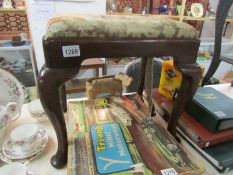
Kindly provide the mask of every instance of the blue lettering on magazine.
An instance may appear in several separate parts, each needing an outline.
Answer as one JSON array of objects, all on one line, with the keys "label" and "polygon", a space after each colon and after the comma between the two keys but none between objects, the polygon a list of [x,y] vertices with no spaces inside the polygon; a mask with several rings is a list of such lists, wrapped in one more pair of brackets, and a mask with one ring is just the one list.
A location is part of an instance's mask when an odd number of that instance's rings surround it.
[{"label": "blue lettering on magazine", "polygon": [[127,170],[133,165],[133,162],[122,133],[120,128],[118,124],[116,123],[111,123],[107,124],[97,125],[91,126],[91,133],[94,150],[96,162],[97,169],[98,173],[102,174],[106,174],[111,173]]}]

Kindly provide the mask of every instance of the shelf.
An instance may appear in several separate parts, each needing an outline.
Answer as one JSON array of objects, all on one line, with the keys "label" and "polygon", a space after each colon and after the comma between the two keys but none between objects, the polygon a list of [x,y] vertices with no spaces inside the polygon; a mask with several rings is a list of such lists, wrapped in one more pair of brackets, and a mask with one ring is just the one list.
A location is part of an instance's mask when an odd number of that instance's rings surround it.
[{"label": "shelf", "polygon": [[[214,21],[215,19],[215,17],[199,17],[187,16],[171,15],[160,15],[156,14],[158,15],[152,14],[146,14],[144,15],[160,16],[161,18],[163,17],[165,18],[169,18],[179,20],[184,20],[199,21],[212,21],[210,20]],[[113,15],[134,15],[139,16],[137,15],[143,16],[143,14],[136,14],[130,13],[132,14],[116,13],[108,13],[106,14]],[[224,21],[228,22],[233,22],[233,18],[229,18]]]},{"label": "shelf", "polygon": [[25,8],[17,8],[19,9],[13,8],[0,8],[0,12],[25,12]]},{"label": "shelf", "polygon": [[26,43],[24,45],[20,46],[12,46],[10,42],[11,41],[8,41],[0,40],[0,51],[15,51],[22,50],[26,50],[30,49],[31,45],[30,41],[26,41]]},{"label": "shelf", "polygon": [[[201,41],[200,46],[214,46],[214,38],[201,38]],[[233,46],[233,41],[231,39],[227,38],[224,38],[223,36],[222,41],[222,45],[227,46]]]},{"label": "shelf", "polygon": [[[183,16],[183,20],[189,20],[198,21],[202,21],[213,20],[214,22],[215,18],[216,17],[197,17],[187,16]],[[224,21],[226,22],[233,22],[233,18],[229,18]]]},{"label": "shelf", "polygon": [[124,13],[116,13],[106,12],[106,14],[111,15],[122,15],[137,16],[149,16],[147,15],[152,16],[157,16],[163,18],[161,17],[167,18],[178,19],[182,16],[176,15],[165,15],[151,14],[143,14],[129,13],[128,14]]},{"label": "shelf", "polygon": [[183,20],[188,20],[201,21],[211,20],[215,20],[215,17],[197,17],[187,16],[183,16]]}]

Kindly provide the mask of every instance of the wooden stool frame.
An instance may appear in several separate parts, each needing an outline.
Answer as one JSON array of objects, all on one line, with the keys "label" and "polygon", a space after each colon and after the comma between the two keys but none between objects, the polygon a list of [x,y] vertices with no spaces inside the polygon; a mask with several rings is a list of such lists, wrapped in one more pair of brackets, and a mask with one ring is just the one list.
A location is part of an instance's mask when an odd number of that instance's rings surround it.
[{"label": "wooden stool frame", "polygon": [[[138,89],[138,94],[142,96],[144,82],[146,69],[145,67],[148,57],[173,56],[174,58],[174,65],[182,74],[182,83],[168,123],[168,129],[172,135],[176,138],[176,127],[181,114],[182,113],[187,102],[192,98],[196,91],[201,77],[201,70],[196,61],[198,51],[200,42],[198,39],[174,39],[142,38],[138,39],[126,38],[49,38],[43,37],[43,43],[45,58],[45,63],[40,72],[38,78],[38,88],[41,101],[44,108],[56,132],[58,143],[58,148],[56,154],[51,159],[51,164],[57,168],[62,168],[67,162],[67,155],[68,145],[66,125],[63,113],[67,109],[66,105],[64,83],[76,76],[79,71],[80,67],[82,61],[88,58],[94,58],[129,57],[143,57],[140,72],[140,79]],[[79,45],[80,49],[80,57],[63,58],[62,46],[70,46],[72,45]]]}]

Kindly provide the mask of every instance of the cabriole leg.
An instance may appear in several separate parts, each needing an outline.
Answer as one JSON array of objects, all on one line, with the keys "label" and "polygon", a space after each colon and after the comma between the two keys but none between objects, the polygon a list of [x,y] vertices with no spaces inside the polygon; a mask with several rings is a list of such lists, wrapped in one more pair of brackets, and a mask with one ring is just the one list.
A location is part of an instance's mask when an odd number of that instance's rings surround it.
[{"label": "cabriole leg", "polygon": [[168,122],[168,129],[171,134],[179,141],[179,139],[176,134],[176,128],[178,124],[178,121],[187,103],[191,100],[195,93],[198,87],[200,81],[201,75],[201,69],[199,65],[195,63],[191,64],[187,64],[177,65],[174,66],[182,73],[182,81],[180,89],[178,93],[177,99],[176,99],[172,110],[171,115]]},{"label": "cabriole leg", "polygon": [[41,70],[38,77],[38,90],[40,98],[42,105],[50,120],[55,130],[57,136],[58,144],[58,148],[56,153],[51,159],[51,164],[56,168],[62,168],[67,162],[67,150],[68,146],[67,139],[67,134],[65,121],[62,108],[61,89],[66,81],[74,77],[78,72],[79,68],[65,69],[55,69],[47,68],[44,66]]}]

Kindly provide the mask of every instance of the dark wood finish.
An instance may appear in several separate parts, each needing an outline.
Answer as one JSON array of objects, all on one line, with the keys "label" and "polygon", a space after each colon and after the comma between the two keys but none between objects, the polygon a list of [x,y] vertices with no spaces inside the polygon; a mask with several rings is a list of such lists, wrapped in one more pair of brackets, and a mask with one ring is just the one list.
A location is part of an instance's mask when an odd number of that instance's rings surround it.
[{"label": "dark wood finish", "polygon": [[223,30],[225,22],[225,20],[230,9],[233,3],[233,0],[219,0],[217,8],[216,16],[215,29],[215,37],[214,50],[214,54],[209,68],[206,74],[203,79],[201,86],[202,86],[206,85],[208,81],[209,81],[216,71],[219,66],[221,61],[220,57],[221,51],[221,47]]},{"label": "dark wood finish", "polygon": [[[61,91],[63,90],[63,94],[64,92],[64,82],[72,78],[78,73],[79,69],[79,67],[71,69],[53,69],[47,68],[43,66],[39,74],[38,79],[38,90],[42,105],[50,120],[54,128],[57,135],[58,144],[58,148],[56,154],[52,157],[51,162],[52,165],[57,168],[61,168],[66,164],[67,160],[67,148],[68,150],[67,135],[66,124],[64,118],[62,107]],[[64,108],[64,103],[63,106]]]},{"label": "dark wood finish", "polygon": [[145,83],[144,81],[145,87],[145,91],[147,95],[147,98],[149,113],[150,118],[152,115],[152,111],[153,105],[152,96],[153,80],[153,57],[146,58],[147,61],[146,62],[146,68]]},{"label": "dark wood finish", "polygon": [[67,112],[67,104],[66,93],[66,89],[65,85],[62,85],[61,89],[61,93],[62,107],[64,112]]},{"label": "dark wood finish", "polygon": [[[140,75],[138,85],[138,91],[137,89],[138,94],[141,98],[143,101],[143,91],[145,82],[146,70],[147,66],[146,68],[147,62],[147,57],[143,57],[141,61],[141,63],[140,72],[139,77]],[[153,104],[152,106],[151,112],[150,114],[151,116],[155,116],[156,114],[155,109]],[[152,79],[154,78],[152,77],[151,77]],[[152,97],[151,100],[152,102]],[[152,62],[151,64],[153,64]],[[153,73],[153,70],[152,71]],[[148,99],[149,101],[149,98]]]},{"label": "dark wood finish", "polygon": [[[169,122],[168,130],[176,137],[176,128],[180,115],[189,99],[191,99],[197,88],[200,78],[200,68],[195,64],[200,42],[199,40],[195,39],[191,40],[187,39],[185,40],[150,38],[131,39],[127,38],[48,38],[44,38],[43,42],[45,57],[45,66],[41,71],[38,78],[39,93],[42,104],[54,127],[58,138],[58,149],[56,154],[51,161],[53,166],[59,168],[65,165],[67,161],[67,138],[66,127],[63,115],[60,94],[60,87],[68,80],[75,76],[78,71],[83,60],[90,58],[133,57],[144,57],[141,70],[142,74],[139,86],[139,92],[142,96],[142,88],[144,83],[146,67],[144,66],[147,61],[147,57],[174,56],[174,64],[176,68],[180,70],[183,75],[181,87],[178,96],[171,114],[171,119]],[[63,58],[62,50],[62,46],[66,46],[68,45],[79,45],[81,54],[80,57]]]},{"label": "dark wood finish", "polygon": [[[178,124],[178,121],[181,115],[184,110],[185,106],[189,100],[191,100],[195,93],[198,87],[200,81],[201,75],[201,70],[198,64],[194,63],[190,64],[180,64],[176,62],[175,62],[174,66],[182,73],[182,81],[181,86],[179,90],[177,98],[175,101],[172,112],[171,113],[171,117],[169,118],[168,125],[168,129],[171,134],[179,141],[179,140],[176,135],[176,128]],[[181,56],[180,60],[182,58]]]},{"label": "dark wood finish", "polygon": [[145,57],[144,56],[141,60],[140,72],[139,77],[140,75],[138,83],[138,91],[137,91],[139,95],[139,96],[143,97],[143,92],[145,79],[146,71],[147,58]]},{"label": "dark wood finish", "polygon": [[[178,56],[183,55],[185,59],[182,61],[188,63],[191,61],[185,57],[192,55],[197,55],[196,50],[199,46],[199,40],[168,40],[156,38],[142,39],[130,39],[121,38],[123,39],[107,38],[65,38],[56,40],[55,38],[43,38],[43,44],[45,57],[45,61],[46,67],[53,68],[74,68],[80,65],[82,61],[86,59],[96,57],[100,58],[123,57],[151,57],[158,56],[156,57],[165,56]],[[81,52],[80,57],[72,57],[64,59],[62,51],[62,46],[66,46],[69,45],[79,45]],[[183,49],[188,48],[190,49]]]}]

